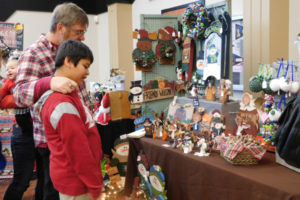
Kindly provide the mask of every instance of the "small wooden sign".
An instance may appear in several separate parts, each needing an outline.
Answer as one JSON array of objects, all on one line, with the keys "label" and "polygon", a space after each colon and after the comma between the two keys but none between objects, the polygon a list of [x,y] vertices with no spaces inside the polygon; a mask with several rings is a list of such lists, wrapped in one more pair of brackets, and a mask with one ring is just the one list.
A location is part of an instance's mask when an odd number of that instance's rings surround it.
[{"label": "small wooden sign", "polygon": [[107,170],[108,175],[111,176],[112,176],[119,173],[118,169],[115,165],[114,167],[109,167]]},{"label": "small wooden sign", "polygon": [[121,180],[121,178],[119,174],[115,174],[117,175],[111,176],[109,178],[112,183],[113,183],[117,182]]},{"label": "small wooden sign", "polygon": [[169,98],[173,98],[174,94],[171,88],[160,88],[158,89],[150,89],[143,92],[143,102],[147,102],[152,101],[163,99]]}]

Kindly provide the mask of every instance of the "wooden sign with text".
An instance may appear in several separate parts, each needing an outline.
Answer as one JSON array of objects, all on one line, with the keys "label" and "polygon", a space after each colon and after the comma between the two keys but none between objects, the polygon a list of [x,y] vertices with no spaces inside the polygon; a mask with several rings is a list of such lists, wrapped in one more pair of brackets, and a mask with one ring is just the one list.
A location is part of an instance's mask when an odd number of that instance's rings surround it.
[{"label": "wooden sign with text", "polygon": [[171,88],[166,87],[168,88],[151,89],[147,90],[143,92],[143,102],[147,102],[152,101],[163,99],[169,98],[173,98],[174,94],[174,92],[172,92]]}]

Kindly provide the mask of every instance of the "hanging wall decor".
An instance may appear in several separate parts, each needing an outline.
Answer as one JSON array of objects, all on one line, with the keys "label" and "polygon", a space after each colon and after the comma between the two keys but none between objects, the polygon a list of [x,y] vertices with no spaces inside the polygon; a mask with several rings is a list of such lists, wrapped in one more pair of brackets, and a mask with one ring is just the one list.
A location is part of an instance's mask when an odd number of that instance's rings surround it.
[{"label": "hanging wall decor", "polygon": [[209,23],[207,8],[206,8],[200,3],[194,3],[187,8],[183,16],[183,33],[185,37],[193,38],[204,39],[204,34],[205,30]]},{"label": "hanging wall decor", "polygon": [[152,71],[152,68],[155,64],[157,60],[155,54],[152,49],[152,41],[157,39],[157,33],[155,32],[149,34],[148,31],[144,30],[145,29],[140,29],[140,30],[133,32],[133,38],[138,39],[137,46],[134,50],[132,54],[132,59],[136,66],[136,70],[139,71]]},{"label": "hanging wall decor", "polygon": [[175,89],[175,85],[174,80],[172,83],[167,80],[162,81],[164,80],[157,79],[159,80],[151,80],[146,84],[144,85],[143,98],[143,102],[147,102],[157,100],[169,98],[172,98],[174,95]]},{"label": "hanging wall decor", "polygon": [[175,38],[177,34],[175,29],[169,26],[164,27],[166,28],[159,29],[158,34],[158,43],[156,47],[156,55],[159,60],[159,64],[174,64],[175,60],[176,47],[174,42],[173,37]]}]

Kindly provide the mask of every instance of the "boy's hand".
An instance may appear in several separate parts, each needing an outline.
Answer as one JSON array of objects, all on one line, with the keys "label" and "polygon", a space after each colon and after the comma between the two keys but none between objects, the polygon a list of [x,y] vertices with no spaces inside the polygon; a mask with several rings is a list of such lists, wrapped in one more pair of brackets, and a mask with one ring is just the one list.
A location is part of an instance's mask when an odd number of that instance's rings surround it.
[{"label": "boy's hand", "polygon": [[74,90],[78,91],[79,89],[78,84],[72,80],[66,77],[54,76],[56,77],[51,78],[50,84],[50,88],[51,90],[65,94],[73,92]]}]

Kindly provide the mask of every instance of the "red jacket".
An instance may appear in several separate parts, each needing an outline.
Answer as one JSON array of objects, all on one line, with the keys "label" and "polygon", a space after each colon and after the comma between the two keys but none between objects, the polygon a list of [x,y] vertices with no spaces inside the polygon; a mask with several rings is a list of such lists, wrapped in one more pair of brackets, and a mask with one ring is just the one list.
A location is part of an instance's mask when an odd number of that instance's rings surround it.
[{"label": "red jacket", "polygon": [[103,181],[100,164],[102,153],[101,140],[95,124],[89,112],[87,107],[84,107],[76,91],[68,95],[54,92],[46,99],[42,109],[41,115],[45,130],[49,148],[51,153],[50,156],[50,174],[54,187],[60,192],[64,194],[75,196],[87,193],[90,193],[94,198],[99,196],[103,185]]},{"label": "red jacket", "polygon": [[12,80],[7,80],[3,86],[0,90],[0,109],[7,108],[16,108],[17,106],[13,98],[13,90],[15,86],[15,82]]}]

